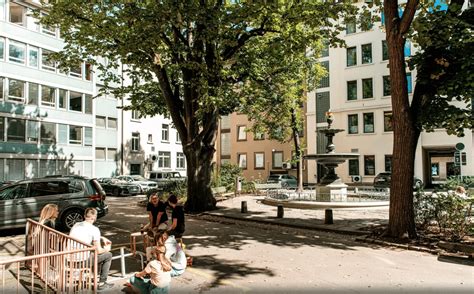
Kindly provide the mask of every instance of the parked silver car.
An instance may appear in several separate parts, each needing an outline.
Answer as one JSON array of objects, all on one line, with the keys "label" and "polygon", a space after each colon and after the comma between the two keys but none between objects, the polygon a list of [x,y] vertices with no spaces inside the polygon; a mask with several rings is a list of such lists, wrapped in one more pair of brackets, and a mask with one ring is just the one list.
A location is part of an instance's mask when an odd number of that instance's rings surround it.
[{"label": "parked silver car", "polygon": [[37,219],[43,207],[47,204],[57,204],[59,209],[59,214],[56,226],[68,231],[76,222],[83,220],[83,214],[85,209],[92,206],[98,210],[98,217],[104,217],[108,212],[108,207],[105,201],[106,195],[99,183],[94,179],[73,176],[69,177],[56,176],[58,177],[52,177],[38,178],[19,181],[9,185],[0,188],[0,229],[20,227],[25,225],[27,218]]},{"label": "parked silver car", "polygon": [[148,190],[157,188],[157,183],[146,179],[143,176],[139,175],[125,175],[121,176],[118,176],[115,178],[121,180],[138,185],[141,189],[141,192],[147,192]]}]

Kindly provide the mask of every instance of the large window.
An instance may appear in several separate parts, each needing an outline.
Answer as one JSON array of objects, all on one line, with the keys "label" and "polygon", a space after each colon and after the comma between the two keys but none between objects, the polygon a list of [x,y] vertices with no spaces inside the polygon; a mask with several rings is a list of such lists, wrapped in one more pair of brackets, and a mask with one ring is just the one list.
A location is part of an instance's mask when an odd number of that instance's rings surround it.
[{"label": "large window", "polygon": [[84,96],[84,112],[87,114],[92,114],[92,109],[93,105],[92,100],[92,96],[87,94],[85,95]]},{"label": "large window", "polygon": [[384,130],[385,132],[389,132],[393,131],[392,113],[392,111],[385,111],[384,114]]},{"label": "large window", "polygon": [[28,101],[27,103],[32,105],[36,105],[38,104],[39,94],[39,86],[38,84],[29,82],[28,85]]},{"label": "large window", "polygon": [[39,64],[39,49],[36,47],[32,46],[28,46],[28,66],[38,68]]},{"label": "large window", "polygon": [[97,147],[96,149],[95,147],[95,159],[98,160],[105,160],[106,158],[106,148]]},{"label": "large window", "polygon": [[281,151],[276,151],[272,152],[272,168],[277,169],[281,169],[283,166],[283,152]]},{"label": "large window", "polygon": [[26,26],[26,13],[27,9],[23,6],[11,1],[9,1],[9,21],[14,24],[22,26]]},{"label": "large window", "polygon": [[170,168],[171,166],[171,153],[169,152],[160,151],[159,153],[158,151],[158,167],[161,168]]},{"label": "large window", "polygon": [[107,160],[110,161],[116,161],[117,159],[117,149],[115,148],[108,148],[107,151]]},{"label": "large window", "polygon": [[107,128],[110,129],[117,129],[117,118],[108,117],[107,120]]},{"label": "large window", "polygon": [[356,32],[356,22],[354,21],[348,21],[346,24],[346,34],[352,34]]},{"label": "large window", "polygon": [[386,40],[382,40],[382,60],[384,60],[384,61],[389,59],[389,54],[388,49],[387,42]]},{"label": "large window", "polygon": [[364,113],[363,115],[364,129],[364,133],[374,133],[374,113]]},{"label": "large window", "polygon": [[177,152],[176,159],[176,167],[179,169],[184,169],[186,167],[185,162],[185,157],[184,153],[180,152]]},{"label": "large window", "polygon": [[93,129],[90,127],[85,127],[84,130],[84,146],[92,146],[93,140]]},{"label": "large window", "polygon": [[54,107],[55,105],[55,95],[56,89],[54,88],[42,85],[41,88],[41,104],[45,106],[49,106]]},{"label": "large window", "polygon": [[375,156],[373,155],[365,155],[364,158],[364,174],[367,175],[375,175]]},{"label": "large window", "polygon": [[237,141],[245,141],[247,138],[247,134],[245,130],[246,127],[244,126],[237,126]]},{"label": "large window", "polygon": [[169,125],[167,124],[162,124],[162,133],[161,140],[166,142],[169,141]]},{"label": "large window", "polygon": [[96,127],[103,128],[107,127],[106,126],[106,117],[102,116],[96,116]]},{"label": "large window", "polygon": [[240,153],[237,155],[238,159],[238,166],[242,169],[247,169],[247,154],[245,153]]},{"label": "large window", "polygon": [[42,122],[41,125],[41,143],[44,144],[54,144],[56,141],[56,124],[54,123],[46,122]]},{"label": "large window", "polygon": [[347,66],[353,66],[357,65],[357,52],[356,47],[351,47],[346,49],[347,61]]},{"label": "large window", "polygon": [[131,115],[131,119],[134,120],[138,120],[140,119],[140,115],[138,110],[132,110]]},{"label": "large window", "polygon": [[362,64],[365,64],[372,63],[372,44],[365,44],[361,46],[361,56]]},{"label": "large window", "polygon": [[140,134],[138,132],[134,132],[133,134],[132,132],[131,145],[131,151],[139,151],[140,149]]},{"label": "large window", "polygon": [[82,112],[82,93],[71,91],[69,91],[69,110],[75,111]]},{"label": "large window", "polygon": [[221,133],[221,156],[230,156],[230,133]]},{"label": "large window", "polygon": [[82,63],[78,64],[77,66],[73,67],[70,68],[70,73],[69,71],[70,76],[81,78],[82,78]]},{"label": "large window", "polygon": [[350,114],[352,115],[348,115],[348,133],[351,134],[357,134],[358,132],[358,115],[356,114]]},{"label": "large window", "polygon": [[7,118],[7,141],[16,142],[25,142],[25,138],[26,134],[25,129],[25,120],[13,118]]},{"label": "large window", "polygon": [[52,59],[52,55],[54,52],[49,50],[43,49],[42,50],[42,55],[41,59],[42,63],[42,69],[50,71],[54,71],[56,70],[55,63]]},{"label": "large window", "polygon": [[76,126],[70,125],[69,128],[69,144],[78,144],[78,145],[82,144],[82,127],[80,126]]},{"label": "large window", "polygon": [[329,61],[325,61],[320,63],[320,65],[326,70],[325,75],[325,76],[321,78],[319,84],[318,83],[318,88],[320,88],[329,87],[330,85],[329,67]]},{"label": "large window", "polygon": [[226,130],[230,129],[231,125],[230,127],[230,116],[228,115],[224,116],[222,116],[220,120],[220,124],[221,130]]},{"label": "large window", "polygon": [[9,61],[17,63],[25,64],[26,54],[26,45],[23,43],[18,42],[10,40],[9,43]]},{"label": "large window", "polygon": [[349,168],[349,175],[351,176],[360,175],[359,168],[359,159],[350,159],[348,160]]},{"label": "large window", "polygon": [[39,129],[38,127],[39,125],[37,121],[27,120],[26,123],[27,127],[26,131],[27,131],[26,137],[26,141],[29,142],[34,143],[38,142],[39,133],[38,130]]},{"label": "large window", "polygon": [[62,89],[58,89],[58,104],[59,108],[66,109],[67,107],[67,90]]},{"label": "large window", "polygon": [[347,100],[357,100],[357,80],[352,80],[354,81],[347,81]]},{"label": "large window", "polygon": [[25,91],[26,83],[22,81],[11,79],[9,79],[8,100],[10,100],[18,102],[24,102],[25,100]]},{"label": "large window", "polygon": [[362,98],[365,99],[369,98],[373,98],[373,80],[372,78],[368,78],[366,79],[362,79]]},{"label": "large window", "polygon": [[[370,12],[368,11],[367,11],[363,13],[360,18],[360,23],[361,21],[360,27],[362,31],[367,31],[371,29],[372,29],[373,25],[372,20],[372,16]],[[366,3],[370,3],[368,2],[366,1]]]},{"label": "large window", "polygon": [[255,152],[254,155],[254,169],[264,169],[265,167],[265,156],[264,152]]},{"label": "large window", "polygon": [[391,94],[390,77],[391,76],[383,76],[383,96],[390,96]]}]

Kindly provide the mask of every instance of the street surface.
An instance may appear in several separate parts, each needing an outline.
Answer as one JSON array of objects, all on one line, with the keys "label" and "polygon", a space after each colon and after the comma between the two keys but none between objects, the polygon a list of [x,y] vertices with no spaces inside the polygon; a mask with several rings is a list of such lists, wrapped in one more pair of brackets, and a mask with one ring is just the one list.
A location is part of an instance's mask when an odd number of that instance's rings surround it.
[{"label": "street surface", "polygon": [[[213,221],[187,216],[186,231],[185,236],[186,252],[194,258],[193,266],[188,268],[182,276],[173,279],[170,293],[364,293],[473,293],[474,285],[474,267],[469,263],[447,258],[441,259],[431,254],[366,244],[354,241],[355,237],[336,234],[227,220],[217,218]],[[145,208],[137,205],[137,201],[141,197],[108,197],[109,215],[99,220],[98,224],[103,234],[113,241],[115,249],[121,246],[129,247],[129,233],[137,231],[147,218]],[[125,279],[120,277],[120,261],[114,261],[110,280],[116,285],[112,292],[119,292]],[[139,269],[139,262],[134,258],[126,258],[128,275]],[[4,250],[3,244],[13,238],[1,237],[2,257],[11,253]],[[21,240],[22,236],[15,236],[15,240]]]}]

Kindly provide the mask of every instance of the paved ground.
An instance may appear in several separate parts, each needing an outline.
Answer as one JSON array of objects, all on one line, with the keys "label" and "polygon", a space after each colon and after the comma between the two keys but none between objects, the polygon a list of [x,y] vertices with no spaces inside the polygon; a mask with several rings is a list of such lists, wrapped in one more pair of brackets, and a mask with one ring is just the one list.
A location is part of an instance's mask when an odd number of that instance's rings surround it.
[{"label": "paved ground", "polygon": [[[260,196],[243,196],[218,203],[219,209],[200,217],[187,216],[187,228],[185,241],[187,253],[194,257],[194,264],[180,277],[173,279],[171,293],[290,293],[315,292],[348,293],[385,292],[408,293],[471,293],[474,288],[474,268],[458,261],[424,253],[384,247],[355,242],[352,234],[337,234],[313,229],[341,230],[359,233],[365,231],[368,227],[387,222],[388,208],[368,209],[334,210],[334,225],[324,225],[324,211],[285,209],[284,219],[276,219],[277,208],[260,204]],[[146,220],[145,209],[137,205],[138,198],[119,198],[109,197],[110,214],[98,222],[102,232],[114,242],[114,249],[128,245],[130,232],[137,231]],[[2,256],[16,256],[20,252],[22,235],[12,238],[0,238]],[[110,280],[116,285],[109,293],[116,293],[122,290],[126,278],[121,278],[119,261],[113,261]],[[126,258],[127,277],[140,268],[138,259]],[[240,213],[241,201],[247,201],[248,214]]]}]

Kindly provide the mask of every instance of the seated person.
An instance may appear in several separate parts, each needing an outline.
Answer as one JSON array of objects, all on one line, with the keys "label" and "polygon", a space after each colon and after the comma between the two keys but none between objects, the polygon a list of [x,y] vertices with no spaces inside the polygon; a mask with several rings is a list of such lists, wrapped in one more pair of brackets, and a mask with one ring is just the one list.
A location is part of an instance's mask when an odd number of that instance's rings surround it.
[{"label": "seated person", "polygon": [[[172,269],[171,270],[171,277],[175,277],[179,276],[183,274],[186,268],[187,264],[187,259],[184,251],[174,237],[173,235],[169,236],[167,231],[160,231],[155,237],[155,241],[158,246],[166,246],[166,258],[170,259]],[[153,251],[153,247],[148,247],[146,251],[147,251],[147,258],[151,256]]]}]

